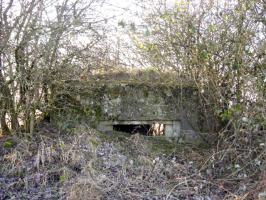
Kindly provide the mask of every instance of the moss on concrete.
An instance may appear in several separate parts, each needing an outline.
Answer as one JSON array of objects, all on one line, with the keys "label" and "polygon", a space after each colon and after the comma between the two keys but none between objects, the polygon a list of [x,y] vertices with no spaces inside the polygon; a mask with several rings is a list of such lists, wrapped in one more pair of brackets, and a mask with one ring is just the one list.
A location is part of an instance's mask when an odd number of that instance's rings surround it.
[{"label": "moss on concrete", "polygon": [[195,87],[189,83],[187,85],[176,82],[156,82],[152,82],[141,80],[135,81],[137,80],[101,80],[97,81],[93,80],[86,81],[72,80],[57,84],[54,88],[55,93],[54,98],[54,102],[53,119],[56,121],[66,122],[70,124],[77,123],[81,121],[91,124],[91,126],[96,128],[99,121],[112,120],[168,120],[179,121],[182,116],[182,112],[188,113],[190,114],[189,119],[193,125],[197,125],[198,114],[197,109],[198,97]]}]

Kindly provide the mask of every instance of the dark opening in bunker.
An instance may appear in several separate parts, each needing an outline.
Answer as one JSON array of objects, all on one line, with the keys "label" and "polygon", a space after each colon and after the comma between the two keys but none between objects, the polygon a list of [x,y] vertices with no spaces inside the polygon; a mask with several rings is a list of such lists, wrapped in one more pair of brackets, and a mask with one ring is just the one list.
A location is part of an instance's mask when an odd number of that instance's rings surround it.
[{"label": "dark opening in bunker", "polygon": [[112,129],[115,131],[123,132],[127,133],[132,134],[138,133],[143,135],[156,136],[164,135],[165,133],[165,125],[160,123],[155,122],[155,123],[153,122],[150,124],[147,123],[139,124],[134,121],[133,122],[134,124],[129,123],[127,122],[123,122],[120,124],[113,124],[113,125]]},{"label": "dark opening in bunker", "polygon": [[116,124],[118,125],[113,125],[113,130],[121,132],[124,132],[132,134],[138,133],[144,135],[148,135],[150,134],[151,126],[152,125],[146,124],[136,124],[138,125],[134,124]]}]

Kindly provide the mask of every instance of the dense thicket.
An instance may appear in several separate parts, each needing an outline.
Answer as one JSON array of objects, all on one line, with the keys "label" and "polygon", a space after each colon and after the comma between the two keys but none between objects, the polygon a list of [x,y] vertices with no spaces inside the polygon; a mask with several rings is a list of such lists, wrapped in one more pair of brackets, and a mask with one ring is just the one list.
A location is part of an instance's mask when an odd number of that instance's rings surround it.
[{"label": "dense thicket", "polygon": [[209,121],[208,130],[217,130],[226,125],[234,130],[238,129],[243,126],[243,122],[251,128],[252,124],[259,126],[265,123],[265,72],[266,68],[265,64],[266,52],[265,32],[266,24],[265,18],[266,12],[265,1],[261,0],[240,0],[228,1],[212,0],[190,1],[178,1],[173,5],[164,0],[162,1],[147,1],[141,4],[146,12],[142,13],[144,24],[142,30],[131,31],[132,37],[136,44],[145,64],[155,66],[160,70],[169,69],[177,71],[180,76],[176,78],[182,80],[186,79],[193,80],[199,89],[201,98],[201,104],[206,121]]},{"label": "dense thicket", "polygon": [[106,49],[106,42],[104,39],[105,28],[103,25],[105,21],[104,17],[99,15],[97,11],[104,1],[99,0],[92,0],[88,1],[78,0],[73,1],[71,0],[58,1],[48,0],[28,0],[24,1],[2,0],[0,4],[0,107],[1,128],[4,134],[12,132],[17,133],[21,131],[32,132],[37,115],[41,113],[46,113],[49,106],[49,101],[53,81],[79,77],[82,72],[86,72],[94,66],[101,65],[101,59],[105,61]]},{"label": "dense thicket", "polygon": [[[254,130],[260,129],[265,124],[265,50],[266,46],[265,39],[265,0],[245,0],[223,1],[214,0],[186,1],[153,1],[147,0],[138,4],[144,12],[141,14],[141,27],[129,22],[129,33],[135,45],[131,50],[117,49],[117,56],[122,51],[135,60],[131,60],[131,64],[155,67],[160,70],[173,70],[177,72],[177,81],[184,80],[194,81],[200,92],[201,100],[200,104],[204,118],[208,125],[205,130],[217,131],[225,127],[235,131],[244,126]],[[79,78],[93,70],[109,63],[112,58],[107,54],[110,50],[107,44],[106,35],[108,27],[106,17],[98,14],[103,1],[99,0],[84,1],[80,0],[48,1],[30,0],[19,2],[11,0],[0,1],[0,97],[0,105],[1,129],[5,133],[25,131],[32,132],[38,114],[47,112],[53,82],[57,80]],[[117,27],[123,27],[127,26],[126,22],[120,21]],[[123,48],[119,44],[117,48]]]}]

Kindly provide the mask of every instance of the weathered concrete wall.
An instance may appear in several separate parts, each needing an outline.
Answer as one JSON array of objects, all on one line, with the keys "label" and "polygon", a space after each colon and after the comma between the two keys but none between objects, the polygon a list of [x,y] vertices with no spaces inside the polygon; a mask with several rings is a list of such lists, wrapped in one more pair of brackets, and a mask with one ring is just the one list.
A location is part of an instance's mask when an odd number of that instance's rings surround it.
[{"label": "weathered concrete wall", "polygon": [[195,135],[195,131],[199,130],[199,120],[198,99],[197,90],[190,86],[181,87],[177,85],[171,85],[139,83],[95,82],[75,82],[71,81],[60,86],[55,87],[56,95],[54,104],[57,109],[53,113],[53,117],[58,123],[62,119],[65,124],[68,120],[70,125],[76,121],[85,121],[96,127],[104,127],[103,123],[122,121],[167,121],[172,125],[166,126],[165,135],[171,137],[184,137],[183,133]]}]

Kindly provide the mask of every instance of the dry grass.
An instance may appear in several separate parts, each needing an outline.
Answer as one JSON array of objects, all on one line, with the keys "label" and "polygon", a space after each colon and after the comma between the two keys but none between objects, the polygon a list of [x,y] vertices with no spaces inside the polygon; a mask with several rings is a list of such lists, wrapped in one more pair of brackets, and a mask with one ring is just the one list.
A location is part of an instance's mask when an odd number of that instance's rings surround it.
[{"label": "dry grass", "polygon": [[257,154],[252,156],[242,147],[238,149],[234,147],[203,150],[192,146],[182,146],[166,141],[147,138],[137,134],[130,137],[119,135],[106,136],[84,125],[77,127],[72,135],[59,135],[57,130],[45,125],[40,129],[38,134],[32,138],[11,138],[15,145],[9,148],[2,148],[6,140],[1,140],[0,193],[0,199],[96,199],[200,199],[256,199],[259,193],[263,191],[265,183],[265,175],[260,178],[264,168],[265,151],[259,146],[256,150]]}]

